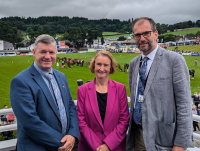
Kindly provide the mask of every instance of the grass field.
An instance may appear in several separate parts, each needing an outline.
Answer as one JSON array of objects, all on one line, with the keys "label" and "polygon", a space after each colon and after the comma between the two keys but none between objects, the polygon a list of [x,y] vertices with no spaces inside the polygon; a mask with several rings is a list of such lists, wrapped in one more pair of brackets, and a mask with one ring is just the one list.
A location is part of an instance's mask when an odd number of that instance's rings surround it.
[{"label": "grass field", "polygon": [[120,34],[121,33],[115,32],[103,32],[103,36],[110,35]]},{"label": "grass field", "polygon": [[[0,57],[0,66],[1,70],[0,75],[0,100],[1,98],[0,105],[0,109],[2,109],[5,104],[10,108],[11,107],[9,95],[10,87],[10,82],[14,76],[31,65],[34,60],[33,56],[14,56],[10,57]],[[67,77],[72,96],[72,97],[75,101],[77,98],[77,87],[78,89],[77,81],[78,79],[82,79],[85,84],[88,80],[92,80],[95,76],[90,70],[88,67],[73,66],[72,68],[67,68],[63,69],[59,68],[58,70],[64,73]],[[186,61],[189,68],[190,69],[195,69],[195,78],[191,80],[191,91],[192,95],[195,92],[200,92],[200,55],[199,57],[189,56],[184,56]],[[130,96],[130,94],[128,86],[128,73],[124,72],[119,72],[119,68],[116,68],[116,73],[110,75],[110,78],[121,83],[125,84],[127,91],[127,95]],[[132,59],[138,55],[139,54],[132,54],[124,53],[122,54],[113,54],[114,60],[115,58],[116,63],[120,63],[122,70],[123,68],[123,64],[125,63],[129,63]],[[70,57],[76,59],[85,59],[85,62],[91,58],[94,57],[95,53],[76,53],[74,54],[59,54],[56,56],[61,57]],[[199,64],[195,68],[194,64],[194,60],[197,59]],[[17,131],[14,131],[14,134],[17,138]],[[56,64],[54,64],[52,68],[56,68]],[[0,139],[1,141],[1,137],[0,135]]]},{"label": "grass field", "polygon": [[197,31],[200,31],[200,28],[193,28],[189,29],[180,31],[170,32],[164,33],[164,35],[167,34],[172,34],[177,36],[181,35],[181,36],[189,34],[187,33],[192,33],[196,34]]},{"label": "grass field", "polygon": [[[1,69],[0,76],[0,97],[1,99],[0,104],[0,108],[2,108],[6,104],[10,107],[11,107],[9,98],[10,84],[11,79],[17,74],[31,65],[34,60],[33,56],[14,56],[10,57],[0,57],[0,65]],[[82,79],[85,84],[88,80],[93,80],[93,79],[95,75],[90,72],[89,68],[83,67],[75,66],[71,68],[60,69],[58,70],[62,72],[67,76],[72,96],[72,98],[76,100],[77,96],[76,95],[78,86],[77,85],[77,81],[78,79]],[[185,56],[185,59],[190,70],[191,69],[195,69],[195,79],[191,79],[191,88],[192,94],[197,91],[198,93],[200,90],[200,76],[198,76],[200,73],[200,57],[196,56]],[[112,75],[110,75],[110,78],[114,80],[122,83],[125,84],[127,91],[127,95],[130,96],[130,94],[128,86],[128,73],[124,72],[119,72],[119,71],[118,67],[116,71],[117,72]],[[121,54],[113,54],[113,56],[117,63],[121,63],[120,64],[122,67],[124,63],[129,63],[132,59],[138,55],[139,54],[134,54],[125,53]],[[85,62],[91,58],[96,54],[94,53],[88,53],[80,54],[82,53],[77,53],[75,54],[58,54],[59,57],[70,57],[76,59],[85,59]],[[197,59],[199,63],[197,67],[194,66],[194,60]],[[56,65],[54,63],[53,68],[56,68]]]},{"label": "grass field", "polygon": [[[191,45],[187,45],[183,46],[178,46],[178,50],[182,50],[180,51],[184,50],[182,51],[188,50],[186,51],[200,52],[200,45],[196,45],[190,46]],[[177,47],[175,46],[171,47],[168,47],[168,50],[173,50]]]}]

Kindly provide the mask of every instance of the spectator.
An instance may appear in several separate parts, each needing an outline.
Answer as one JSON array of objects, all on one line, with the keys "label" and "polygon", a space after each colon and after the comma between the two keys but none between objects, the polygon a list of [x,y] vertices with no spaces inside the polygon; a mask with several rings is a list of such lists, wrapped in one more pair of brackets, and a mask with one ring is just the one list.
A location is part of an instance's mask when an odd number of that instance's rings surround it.
[{"label": "spectator", "polygon": [[84,62],[84,58],[81,62],[81,67],[83,67]]},{"label": "spectator", "polygon": [[13,124],[14,118],[15,117],[14,113],[10,113],[12,114],[8,114],[8,120],[9,124]]},{"label": "spectator", "polygon": [[[7,125],[8,123],[6,115],[1,115],[1,125],[2,127],[4,125],[4,121]],[[7,109],[9,107],[6,105],[4,105],[4,109]]]},{"label": "spectator", "polygon": [[192,97],[195,104],[198,109],[199,100],[199,97],[196,91]]},{"label": "spectator", "polygon": [[[196,105],[194,105],[193,104],[192,113],[196,115],[200,115],[199,111],[196,107]],[[200,132],[200,130],[198,124],[198,122],[194,121],[193,122],[193,126],[195,132],[196,130],[196,126]]]},{"label": "spectator", "polygon": [[56,63],[57,69],[59,69],[59,62]]},{"label": "spectator", "polygon": [[195,61],[195,66],[197,66],[197,62],[198,63],[196,58]]},{"label": "spectator", "polygon": [[65,66],[65,63],[63,59],[62,64],[62,68],[66,67]]}]

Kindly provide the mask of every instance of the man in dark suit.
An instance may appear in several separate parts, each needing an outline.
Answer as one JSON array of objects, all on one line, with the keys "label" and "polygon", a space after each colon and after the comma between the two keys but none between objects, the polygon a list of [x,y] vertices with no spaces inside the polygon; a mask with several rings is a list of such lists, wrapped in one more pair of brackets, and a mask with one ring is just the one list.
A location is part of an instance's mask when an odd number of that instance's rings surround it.
[{"label": "man in dark suit", "polygon": [[131,104],[129,128],[127,139],[127,149],[131,149],[134,148],[134,151],[183,151],[188,147],[193,147],[191,101],[190,94],[191,96],[190,87],[190,79],[188,69],[184,58],[180,55],[171,51],[160,48],[157,43],[158,33],[155,22],[151,18],[143,17],[142,18],[138,18],[133,21],[133,31],[136,44],[142,53],[142,54],[133,59],[130,63],[129,70],[129,81]]},{"label": "man in dark suit", "polygon": [[33,54],[35,58],[35,62],[27,69],[23,71],[13,78],[11,82],[10,95],[11,104],[14,112],[17,118],[17,127],[18,125],[17,134],[18,132],[17,150],[22,151],[26,151],[30,150],[35,151],[71,151],[73,148],[76,139],[78,142],[79,133],[78,122],[76,108],[71,96],[70,91],[66,77],[64,74],[52,68],[53,63],[55,62],[57,51],[56,47],[56,43],[53,37],[46,35],[41,35],[36,39]]}]

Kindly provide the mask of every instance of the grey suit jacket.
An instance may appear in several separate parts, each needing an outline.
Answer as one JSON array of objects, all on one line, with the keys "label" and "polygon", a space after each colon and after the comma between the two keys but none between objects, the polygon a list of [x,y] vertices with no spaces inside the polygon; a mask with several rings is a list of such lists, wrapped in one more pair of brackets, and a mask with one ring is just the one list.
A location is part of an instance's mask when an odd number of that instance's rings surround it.
[{"label": "grey suit jacket", "polygon": [[[171,150],[174,145],[185,147],[193,147],[192,122],[191,102],[190,81],[189,72],[185,61],[183,57],[176,53],[163,49],[159,47],[157,51],[150,70],[149,73],[144,93],[144,101],[142,104],[142,121],[144,142],[146,147],[147,151]],[[134,137],[135,123],[133,119],[135,96],[138,72],[141,55],[139,55],[130,62],[129,75],[129,82],[131,102],[131,109],[130,116],[129,129],[127,139],[127,149],[133,148],[135,144],[134,141]]]}]

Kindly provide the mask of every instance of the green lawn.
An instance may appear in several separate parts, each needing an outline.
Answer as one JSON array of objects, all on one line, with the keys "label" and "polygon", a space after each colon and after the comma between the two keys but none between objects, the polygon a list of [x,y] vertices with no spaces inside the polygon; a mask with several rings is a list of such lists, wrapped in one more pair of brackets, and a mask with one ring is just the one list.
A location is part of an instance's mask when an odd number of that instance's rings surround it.
[{"label": "green lawn", "polygon": [[[1,69],[0,76],[0,97],[1,99],[0,104],[0,108],[2,108],[6,104],[10,107],[11,107],[9,98],[10,84],[11,79],[17,74],[31,65],[34,60],[33,56],[14,56],[10,57],[0,57],[0,65]],[[58,70],[62,72],[67,76],[73,99],[77,99],[76,95],[78,86],[77,85],[77,81],[78,79],[82,79],[85,84],[87,80],[91,80],[93,79],[95,75],[91,73],[89,68],[83,67],[75,66],[71,68],[60,69]],[[197,91],[199,92],[200,90],[200,76],[198,76],[200,73],[200,57],[190,56],[185,56],[186,61],[189,68],[190,69],[195,69],[195,79],[191,79],[191,88],[192,94]],[[127,93],[128,97],[130,94],[128,86],[128,73],[124,72],[119,72],[119,71],[118,67],[116,71],[117,72],[112,75],[110,75],[110,78],[126,85]],[[132,54],[124,53],[122,54],[113,54],[113,56],[117,63],[120,63],[122,69],[124,63],[129,63],[132,59],[138,55],[139,54]],[[91,58],[96,54],[94,53],[85,53],[83,54],[77,53],[75,54],[60,54],[57,56],[62,57],[70,57],[76,59],[85,59],[85,62]],[[194,60],[197,59],[199,64],[196,68],[194,65]],[[56,65],[54,63],[53,68],[56,68]]]},{"label": "green lawn", "polygon": [[[185,51],[186,50],[187,51],[200,52],[200,45],[192,45],[194,46],[188,45],[184,45],[186,46],[178,46],[178,50],[179,50],[183,51],[181,50]],[[171,47],[169,47],[168,50],[173,50],[177,47],[175,46]]]},{"label": "green lawn", "polygon": [[[13,56],[11,57],[0,57],[0,65],[1,69],[0,76],[0,99],[1,97],[0,105],[0,109],[2,109],[5,104],[10,108],[11,106],[9,96],[10,86],[10,82],[13,77],[17,74],[31,65],[34,60],[34,56]],[[88,80],[92,80],[95,76],[90,70],[88,67],[73,66],[72,68],[59,69],[59,71],[63,72],[67,77],[72,96],[72,97],[75,101],[77,98],[77,87],[78,89],[77,81],[78,79],[82,79],[85,84]],[[194,94],[194,92],[200,92],[200,55],[199,57],[191,56],[184,56],[186,61],[189,68],[190,69],[195,69],[195,78],[191,80],[191,93]],[[119,72],[119,69],[117,68],[115,73],[111,75],[110,74],[110,78],[121,83],[125,84],[127,91],[127,95],[130,96],[130,94],[128,84],[128,73],[124,72]],[[116,63],[120,63],[122,70],[123,68],[123,64],[125,63],[129,63],[132,59],[138,55],[139,54],[134,54],[124,53],[122,54],[113,54],[114,60],[115,58]],[[91,58],[94,57],[95,53],[77,53],[73,54],[58,54],[58,57],[69,57],[75,59],[85,59],[85,62]],[[194,60],[197,59],[198,61],[198,65],[196,68],[194,65]],[[15,136],[17,137],[17,133],[18,132],[14,131]],[[56,68],[56,64],[54,64],[52,68]],[[1,141],[1,137],[0,135],[0,139]]]},{"label": "green lawn", "polygon": [[200,31],[200,28],[191,28],[193,29],[189,29],[180,31],[171,32],[163,33],[166,34],[172,34],[177,36],[182,35],[180,36],[187,35],[189,33],[194,33],[195,35],[197,31]]},{"label": "green lawn", "polygon": [[120,34],[121,33],[115,32],[103,32],[103,36],[110,35]]}]

